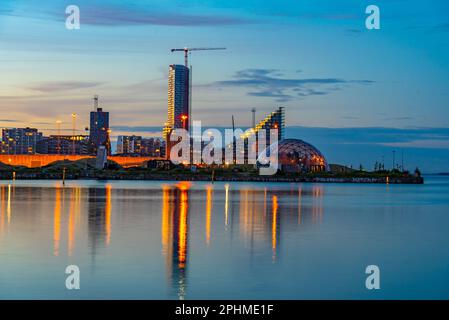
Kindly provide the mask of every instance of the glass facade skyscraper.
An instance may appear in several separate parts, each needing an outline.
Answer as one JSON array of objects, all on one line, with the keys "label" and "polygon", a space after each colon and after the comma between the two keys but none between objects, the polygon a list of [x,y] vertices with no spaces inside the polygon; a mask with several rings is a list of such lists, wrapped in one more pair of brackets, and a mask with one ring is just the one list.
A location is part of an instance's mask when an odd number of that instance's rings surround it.
[{"label": "glass facade skyscraper", "polygon": [[171,130],[180,128],[189,129],[190,117],[190,69],[182,65],[170,65],[169,72],[168,95],[168,117],[164,132],[165,138],[169,134]]},{"label": "glass facade skyscraper", "polygon": [[172,143],[169,142],[172,130],[184,128],[189,131],[190,125],[190,69],[183,65],[170,65],[169,70],[168,95],[168,118],[163,131],[164,138],[166,142],[166,155],[169,156]]}]

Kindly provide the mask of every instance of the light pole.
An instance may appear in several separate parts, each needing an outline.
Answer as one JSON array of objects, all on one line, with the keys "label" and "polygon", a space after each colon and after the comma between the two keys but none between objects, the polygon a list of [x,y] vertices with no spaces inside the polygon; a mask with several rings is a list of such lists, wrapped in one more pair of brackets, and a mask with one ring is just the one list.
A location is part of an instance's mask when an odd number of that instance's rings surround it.
[{"label": "light pole", "polygon": [[393,166],[392,170],[396,169],[395,168],[395,155],[396,151],[394,150],[392,151],[393,155]]},{"label": "light pole", "polygon": [[401,169],[403,173],[404,171],[404,152],[402,149],[401,163],[402,161],[401,165]]},{"label": "light pole", "polygon": [[187,130],[186,124],[187,122],[188,116],[186,115],[182,115],[181,118],[183,125],[183,129]]},{"label": "light pole", "polygon": [[60,155],[61,153],[60,137],[61,125],[62,121],[61,120],[57,120],[56,122],[57,128],[57,154]]},{"label": "light pole", "polygon": [[72,127],[73,131],[72,140],[72,152],[74,156],[76,153],[75,145],[76,133],[76,121],[77,115],[76,113],[72,113]]}]

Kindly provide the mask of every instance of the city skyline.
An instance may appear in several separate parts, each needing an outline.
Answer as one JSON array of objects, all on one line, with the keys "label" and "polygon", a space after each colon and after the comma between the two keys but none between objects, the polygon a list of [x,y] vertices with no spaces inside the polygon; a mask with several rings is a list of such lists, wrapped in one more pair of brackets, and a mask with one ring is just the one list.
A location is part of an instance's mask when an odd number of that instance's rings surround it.
[{"label": "city skyline", "polygon": [[[16,314],[26,309],[37,311],[35,301],[66,303],[76,312],[84,312],[82,304],[100,301],[99,314],[123,310],[173,318],[283,318],[304,312],[302,305],[312,302],[311,310],[316,311],[317,301],[332,302],[331,312],[341,310],[333,301],[345,301],[342,312],[351,311],[346,301],[400,303],[401,312],[414,309],[420,301],[449,300],[449,0],[170,0],[0,0],[0,300]],[[131,302],[131,308],[121,308],[120,301]],[[414,308],[403,308],[404,301],[413,302]]]},{"label": "city skyline", "polygon": [[[226,46],[229,50],[211,55],[200,53],[192,55],[194,95],[192,113],[193,120],[202,120],[204,125],[230,127],[232,113],[237,117],[236,127],[249,127],[251,123],[251,108],[256,107],[258,120],[277,106],[286,106],[286,127],[306,127],[346,131],[350,128],[367,131],[374,137],[377,128],[392,128],[403,131],[416,130],[418,135],[406,137],[398,144],[383,140],[361,139],[359,143],[385,147],[383,153],[390,154],[392,148],[405,148],[408,155],[430,150],[438,155],[439,166],[419,160],[415,164],[430,171],[449,171],[442,161],[449,151],[447,128],[449,124],[448,95],[445,85],[449,77],[447,13],[449,6],[445,1],[431,1],[432,5],[424,8],[415,1],[377,1],[382,13],[382,30],[371,31],[364,29],[365,5],[342,1],[337,4],[327,1],[305,5],[290,1],[258,3],[250,0],[244,3],[229,1],[190,2],[188,6],[176,1],[160,2],[108,1],[107,10],[102,5],[103,1],[77,1],[81,11],[81,30],[65,30],[65,3],[61,1],[42,1],[38,4],[6,0],[0,10],[0,42],[3,49],[0,55],[2,74],[0,81],[0,126],[5,127],[38,127],[46,134],[56,134],[56,120],[62,120],[62,132],[71,132],[71,113],[80,114],[77,122],[78,130],[87,126],[92,94],[99,94],[106,109],[111,112],[111,127],[114,140],[119,135],[160,136],[166,118],[168,65],[182,63],[182,55],[168,52],[171,47],[198,46]],[[349,153],[346,163],[360,155]],[[336,153],[341,144],[326,153]],[[158,131],[147,131],[152,127],[157,127]]]}]

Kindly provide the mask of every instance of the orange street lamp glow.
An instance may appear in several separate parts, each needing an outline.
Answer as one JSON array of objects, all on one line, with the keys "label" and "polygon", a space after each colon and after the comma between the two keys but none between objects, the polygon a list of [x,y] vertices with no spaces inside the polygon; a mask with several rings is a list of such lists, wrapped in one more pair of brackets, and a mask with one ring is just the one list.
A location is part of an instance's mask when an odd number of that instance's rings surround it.
[{"label": "orange street lamp glow", "polygon": [[188,116],[184,114],[184,115],[181,116],[181,118],[183,125],[183,129],[186,129],[186,121],[188,118]]}]

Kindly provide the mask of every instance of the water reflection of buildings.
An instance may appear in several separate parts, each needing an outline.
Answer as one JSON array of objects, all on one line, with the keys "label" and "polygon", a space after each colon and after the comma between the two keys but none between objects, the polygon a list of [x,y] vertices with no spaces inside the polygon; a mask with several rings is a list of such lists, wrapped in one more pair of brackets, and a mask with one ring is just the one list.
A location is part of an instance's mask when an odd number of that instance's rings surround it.
[{"label": "water reflection of buildings", "polygon": [[[32,224],[39,223],[36,211],[36,199],[42,199],[42,213],[49,209],[52,214],[47,218],[52,219],[51,235],[53,246],[53,256],[60,256],[66,247],[67,256],[72,256],[76,247],[77,234],[81,235],[84,231],[79,229],[86,225],[85,207],[87,198],[87,218],[88,242],[94,256],[98,247],[108,246],[111,240],[111,231],[112,191],[111,185],[107,185],[103,188],[83,188],[79,186],[65,187],[58,181],[52,187],[29,187],[17,186],[13,183],[0,185],[0,236],[4,233],[14,221],[18,223],[24,222]],[[14,219],[13,212],[17,210],[20,214]],[[48,208],[46,199],[50,200],[50,208]]]},{"label": "water reflection of buildings", "polygon": [[61,243],[66,240],[67,255],[72,256],[75,250],[76,236],[79,229],[84,223],[83,199],[87,199],[87,221],[89,245],[92,249],[92,254],[95,255],[98,247],[109,245],[111,237],[111,226],[112,190],[110,185],[107,185],[103,188],[92,188],[86,189],[78,186],[70,187],[63,187],[61,183],[55,183],[54,187],[44,188],[20,187],[10,184],[0,186],[0,234],[2,234],[13,221],[13,210],[14,206],[21,205],[21,212],[20,219],[35,219],[36,215],[32,214],[36,209],[32,207],[22,207],[35,205],[35,199],[45,199],[50,196],[52,200],[54,194],[54,202],[52,210],[53,226],[52,231],[53,255],[59,256],[62,250]]},{"label": "water reflection of buildings", "polygon": [[189,204],[189,189],[190,185],[187,183],[181,183],[174,187],[164,186],[162,197],[162,225],[161,229],[162,239],[162,249],[166,259],[167,273],[171,288],[175,290],[179,299],[184,299],[186,292],[186,271],[188,256],[188,226]]},{"label": "water reflection of buildings", "polygon": [[62,203],[64,197],[62,196],[63,190],[62,191],[58,184],[55,189],[55,196],[54,217],[53,237],[54,247],[54,254],[55,256],[59,256],[60,249],[61,227],[61,213],[63,205]]},{"label": "water reflection of buildings", "polygon": [[70,188],[63,187],[59,183],[54,186],[55,196],[53,218],[53,254],[58,257],[61,252],[61,244],[62,238],[61,234],[66,234],[67,238],[67,255],[72,257],[75,247],[77,231],[82,224],[84,217],[82,213],[83,195],[87,192],[88,205],[87,216],[89,246],[92,250],[92,255],[95,256],[97,247],[109,245],[111,234],[111,186],[108,185],[104,188],[89,188],[87,190],[77,186]]},{"label": "water reflection of buildings", "polygon": [[[81,202],[82,188],[78,187],[67,189],[63,187],[59,183],[54,186],[55,194],[53,217],[53,253],[55,256],[59,256],[61,251],[61,239],[62,227],[66,219],[67,221],[67,255],[72,256],[75,247],[76,231],[79,227],[81,223]],[[68,193],[68,206],[66,207],[66,197]],[[68,217],[65,216],[66,208],[68,209]]]},{"label": "water reflection of buildings", "polygon": [[305,188],[301,185],[296,185],[289,190],[268,190],[266,187],[264,190],[242,189],[239,196],[240,202],[239,223],[242,236],[249,241],[250,248],[259,243],[270,243],[271,245],[273,259],[276,259],[282,232],[296,231],[301,225],[306,226],[310,224],[318,224],[322,222],[323,210],[322,198],[324,193],[322,185],[313,185],[312,188]]},{"label": "water reflection of buildings", "polygon": [[[324,189],[319,185],[314,185],[310,188],[304,188],[300,185],[296,185],[290,190],[281,189],[277,190],[246,188],[233,190],[231,184],[226,184],[223,191],[221,186],[206,185],[204,191],[198,193],[206,197],[205,212],[203,212],[205,219],[205,237],[206,245],[210,246],[212,237],[211,230],[212,218],[218,214],[224,214],[224,220],[213,219],[224,225],[225,237],[227,233],[233,240],[235,228],[240,231],[240,237],[243,241],[244,247],[249,249],[249,257],[252,257],[255,251],[269,253],[273,263],[279,258],[282,234],[297,231],[299,228],[321,223],[323,215],[323,199]],[[170,288],[179,299],[185,299],[187,288],[187,280],[189,224],[189,197],[192,192],[189,184],[181,183],[175,186],[164,186],[162,193],[162,224],[161,228],[162,240],[162,251],[166,261],[167,274]]]},{"label": "water reflection of buildings", "polygon": [[111,210],[112,206],[111,204],[112,188],[110,184],[108,184],[103,188],[88,188],[88,232],[89,246],[92,251],[92,255],[95,256],[98,247],[104,247],[109,245],[111,237]]},{"label": "water reflection of buildings", "polygon": [[1,214],[0,219],[1,217],[0,226],[0,234],[1,232],[2,234],[5,229],[5,225],[8,226],[10,225],[11,221],[12,214],[11,209],[11,200],[14,196],[15,190],[14,185],[9,184],[7,185],[3,185],[2,184],[0,194],[1,192]]},{"label": "water reflection of buildings", "polygon": [[75,235],[76,229],[79,225],[81,216],[80,214],[81,194],[81,187],[76,187],[71,189],[70,198],[69,212],[68,225],[68,230],[67,235],[68,233],[67,252],[68,256],[72,256],[75,245]]},{"label": "water reflection of buildings", "polygon": [[[283,187],[257,188],[231,184],[208,184],[200,189],[192,189],[189,183],[180,183],[176,185],[165,185],[162,190],[162,204],[161,237],[163,253],[166,261],[166,268],[171,290],[180,300],[186,297],[189,263],[189,233],[193,228],[189,228],[189,218],[196,223],[199,214],[200,231],[199,235],[206,247],[214,248],[214,243],[226,241],[230,238],[231,243],[236,239],[241,246],[237,250],[243,250],[250,260],[255,259],[275,262],[282,258],[283,249],[287,248],[290,234],[321,223],[323,219],[323,205],[324,187],[320,185],[310,185],[292,184],[290,189]],[[59,182],[50,188],[17,187],[12,183],[0,186],[0,232],[2,233],[19,220],[28,219],[27,223],[38,223],[33,200],[50,198],[53,203],[49,216],[52,226],[53,252],[55,256],[61,255],[66,247],[68,256],[74,255],[75,243],[83,233],[80,227],[87,228],[88,244],[94,258],[99,248],[109,246],[111,238],[112,186],[108,185],[98,188],[63,187]],[[130,190],[115,190],[115,194],[127,199],[126,204],[130,203]],[[190,216],[193,207],[199,208],[199,212],[194,211],[194,221]],[[13,215],[21,207],[21,212],[29,214]],[[220,237],[214,238],[214,232],[220,232]],[[199,202],[201,207],[195,207]]]}]

